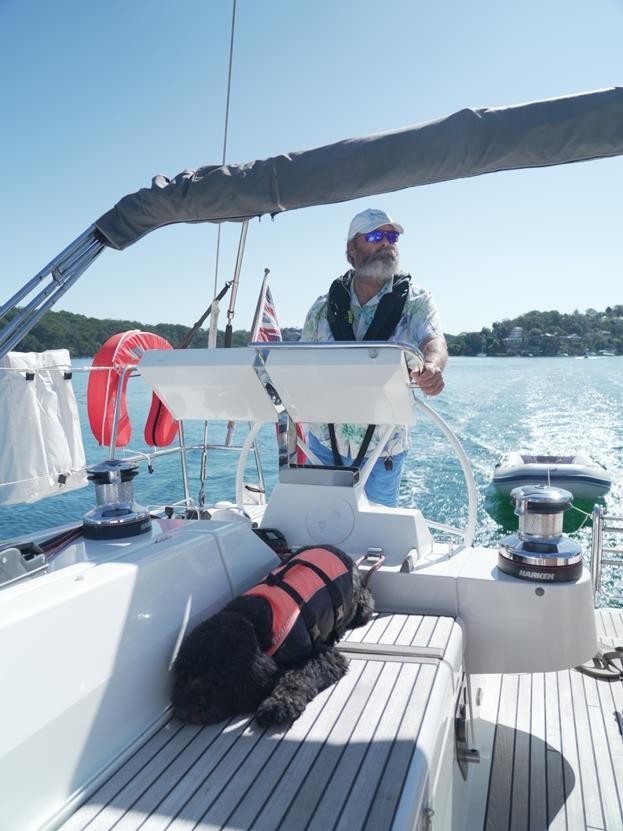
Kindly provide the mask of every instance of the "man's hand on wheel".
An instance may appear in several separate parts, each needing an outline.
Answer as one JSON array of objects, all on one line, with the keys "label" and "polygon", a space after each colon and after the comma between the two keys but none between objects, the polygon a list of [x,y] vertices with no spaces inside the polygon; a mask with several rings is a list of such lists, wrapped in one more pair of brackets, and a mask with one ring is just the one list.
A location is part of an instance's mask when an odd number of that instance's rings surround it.
[{"label": "man's hand on wheel", "polygon": [[412,371],[411,378],[424,393],[429,396],[436,396],[444,389],[444,383],[442,371],[436,365],[429,361],[425,361],[421,369]]}]

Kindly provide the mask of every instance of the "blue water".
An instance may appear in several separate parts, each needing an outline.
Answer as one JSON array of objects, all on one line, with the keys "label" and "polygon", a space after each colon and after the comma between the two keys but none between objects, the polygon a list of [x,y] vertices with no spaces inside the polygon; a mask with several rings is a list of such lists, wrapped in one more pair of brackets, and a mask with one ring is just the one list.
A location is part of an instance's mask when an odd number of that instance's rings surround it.
[{"label": "blue water", "polygon": [[[451,358],[446,371],[446,388],[440,397],[428,401],[456,432],[472,465],[479,493],[477,542],[490,546],[517,524],[507,497],[499,497],[490,484],[493,467],[503,453],[517,448],[537,453],[567,454],[582,450],[608,467],[615,480],[603,503],[610,514],[623,514],[623,359],[606,357],[591,359],[563,358]],[[428,518],[462,526],[466,520],[466,500],[461,469],[443,435],[423,417],[412,432],[412,444],[400,493],[400,505],[417,505]],[[32,504],[0,507],[0,539],[44,529],[50,525],[79,520],[95,503],[91,486]],[[152,475],[143,463],[135,485],[137,501],[150,506],[166,504],[183,497],[179,458],[156,459]],[[224,499],[234,500],[235,452],[209,451],[206,503]],[[141,378],[130,380],[128,395],[129,408],[134,430],[130,448],[148,451],[141,437],[151,395]],[[74,385],[79,406],[87,461],[94,464],[107,456],[92,438],[86,414],[86,373],[75,373]],[[277,474],[277,451],[273,425],[267,425],[260,435],[259,443],[268,491],[274,486]],[[590,546],[590,524],[583,513],[573,510],[566,515],[564,528],[586,547]],[[191,495],[198,496],[199,453],[189,454]],[[186,422],[186,444],[200,443],[203,433],[203,424]],[[209,442],[220,443],[225,437],[225,424],[210,425]],[[236,430],[236,443],[242,443],[247,428],[241,424]],[[251,464],[245,481],[258,481]],[[576,507],[590,512],[592,503],[578,502]],[[78,359],[74,365],[85,365],[86,361]]]}]

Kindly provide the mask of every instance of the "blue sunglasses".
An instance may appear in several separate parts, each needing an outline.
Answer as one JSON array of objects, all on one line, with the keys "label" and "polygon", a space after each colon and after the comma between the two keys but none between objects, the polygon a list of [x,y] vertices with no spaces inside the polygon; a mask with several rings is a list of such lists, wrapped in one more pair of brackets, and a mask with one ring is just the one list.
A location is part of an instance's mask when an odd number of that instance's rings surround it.
[{"label": "blue sunglasses", "polygon": [[368,233],[362,234],[368,243],[380,243],[385,238],[391,244],[395,244],[400,236],[399,232],[393,230],[391,231],[375,230]]}]

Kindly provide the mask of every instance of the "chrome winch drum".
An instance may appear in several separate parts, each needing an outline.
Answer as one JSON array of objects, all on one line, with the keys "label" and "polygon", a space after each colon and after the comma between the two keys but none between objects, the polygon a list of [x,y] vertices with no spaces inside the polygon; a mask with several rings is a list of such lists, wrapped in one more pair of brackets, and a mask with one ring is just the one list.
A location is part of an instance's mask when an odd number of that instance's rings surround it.
[{"label": "chrome winch drum", "polygon": [[581,576],[583,567],[581,547],[574,541],[565,536],[562,531],[564,514],[572,506],[573,496],[570,492],[560,488],[543,485],[529,485],[512,489],[511,496],[515,502],[515,513],[519,518],[519,532],[501,539],[498,557],[498,566],[501,571],[518,578],[543,582],[563,582],[576,580]]},{"label": "chrome winch drum", "polygon": [[151,520],[147,510],[134,502],[132,481],[138,473],[138,466],[122,460],[111,459],[89,469],[87,478],[94,483],[96,492],[96,506],[83,517],[83,533],[85,537],[93,539],[117,539],[141,534],[150,530]]}]

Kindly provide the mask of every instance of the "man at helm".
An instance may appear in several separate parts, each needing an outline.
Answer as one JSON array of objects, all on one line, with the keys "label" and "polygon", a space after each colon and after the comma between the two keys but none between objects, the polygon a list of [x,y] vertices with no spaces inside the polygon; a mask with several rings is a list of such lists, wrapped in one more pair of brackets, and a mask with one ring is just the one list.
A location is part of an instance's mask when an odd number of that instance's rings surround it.
[{"label": "man at helm", "polygon": [[[352,268],[333,282],[327,295],[319,297],[308,312],[302,334],[302,341],[369,340],[403,341],[418,347],[424,355],[424,366],[411,370],[411,378],[427,396],[437,396],[444,387],[443,373],[447,360],[447,349],[436,307],[429,291],[412,284],[410,276],[400,268],[398,242],[404,228],[381,209],[365,209],[352,219],[347,234],[346,257]],[[309,448],[323,464],[361,466],[380,441],[379,429],[363,424],[311,424],[309,431]],[[391,506],[397,503],[402,468],[408,446],[408,434],[406,425],[398,425],[387,442],[365,486],[370,501]]]}]

